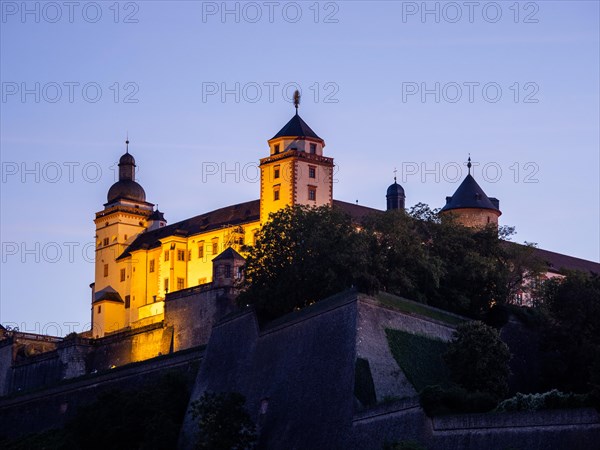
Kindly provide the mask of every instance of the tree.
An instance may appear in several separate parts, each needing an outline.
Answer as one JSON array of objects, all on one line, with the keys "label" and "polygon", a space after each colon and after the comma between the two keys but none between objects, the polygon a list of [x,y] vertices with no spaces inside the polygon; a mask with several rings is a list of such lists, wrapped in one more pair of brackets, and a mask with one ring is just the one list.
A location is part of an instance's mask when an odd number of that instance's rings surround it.
[{"label": "tree", "polygon": [[192,418],[198,419],[199,431],[196,449],[211,450],[243,450],[249,448],[256,440],[256,428],[244,406],[246,400],[244,396],[236,392],[224,393],[215,393],[205,392],[200,399],[192,403]]},{"label": "tree", "polygon": [[499,399],[504,397],[508,391],[508,384],[510,352],[506,344],[502,342],[496,330],[479,321],[475,321],[458,325],[444,358],[450,370],[452,380],[469,391],[488,393]]},{"label": "tree", "polygon": [[544,369],[545,389],[557,388],[563,391],[586,392],[590,390],[594,374],[593,367],[600,362],[600,275],[569,271],[564,278],[557,277],[547,280],[542,284],[539,294],[541,301],[541,309],[548,317],[543,331]]},{"label": "tree", "polygon": [[371,271],[370,259],[372,254],[369,244],[360,230],[345,213],[327,206],[315,208],[303,206],[288,207],[274,213],[258,234],[256,244],[250,249],[246,262],[243,290],[238,299],[239,306],[254,305],[262,319],[271,319],[309,305],[319,300],[353,286],[370,290],[377,282]]}]

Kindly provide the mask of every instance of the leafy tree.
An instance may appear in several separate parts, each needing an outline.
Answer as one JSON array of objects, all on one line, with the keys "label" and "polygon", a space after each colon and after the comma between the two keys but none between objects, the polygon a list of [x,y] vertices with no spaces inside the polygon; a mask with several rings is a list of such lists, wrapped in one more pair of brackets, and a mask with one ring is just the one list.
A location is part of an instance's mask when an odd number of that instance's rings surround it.
[{"label": "leafy tree", "polygon": [[450,370],[452,380],[472,393],[476,391],[492,394],[498,398],[503,398],[508,391],[508,384],[510,352],[506,344],[502,342],[496,330],[477,320],[459,325],[456,330],[444,358]]},{"label": "leafy tree", "polygon": [[238,393],[214,393],[206,392],[200,399],[192,403],[192,415],[194,419],[198,419],[199,431],[196,448],[210,450],[243,450],[249,448],[256,440],[256,428],[244,406],[246,400],[244,396]]},{"label": "leafy tree", "polygon": [[238,299],[239,305],[253,304],[264,319],[271,319],[305,306],[355,285],[365,289],[372,289],[377,281],[370,271],[369,258],[372,252],[367,241],[348,215],[336,209],[327,206],[315,208],[296,206],[277,211],[259,232],[256,245],[250,249],[246,262],[244,288]]},{"label": "leafy tree", "polygon": [[573,271],[567,273],[565,278],[556,277],[544,282],[539,293],[542,302],[540,309],[548,316],[543,332],[543,350],[545,350],[544,373],[545,389],[556,388],[566,392],[587,392],[597,381],[593,377],[597,375],[593,369],[597,363],[600,368],[600,275]]}]

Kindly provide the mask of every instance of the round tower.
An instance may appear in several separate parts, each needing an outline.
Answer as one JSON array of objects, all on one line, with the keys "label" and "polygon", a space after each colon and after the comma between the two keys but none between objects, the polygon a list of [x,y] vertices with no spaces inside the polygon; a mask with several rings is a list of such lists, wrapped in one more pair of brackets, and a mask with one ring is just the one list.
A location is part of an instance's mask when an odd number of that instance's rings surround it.
[{"label": "round tower", "polygon": [[386,196],[387,204],[387,210],[397,210],[395,209],[404,210],[405,208],[405,192],[402,186],[398,184],[396,180],[396,176],[394,176],[394,183],[389,186],[387,190]]},{"label": "round tower", "polygon": [[498,218],[502,214],[499,208],[499,199],[488,197],[472,176],[470,172],[472,166],[470,156],[469,156],[467,165],[469,173],[452,196],[446,197],[446,205],[441,209],[440,214],[447,217],[451,216],[461,224],[467,227],[473,227],[498,226]]}]

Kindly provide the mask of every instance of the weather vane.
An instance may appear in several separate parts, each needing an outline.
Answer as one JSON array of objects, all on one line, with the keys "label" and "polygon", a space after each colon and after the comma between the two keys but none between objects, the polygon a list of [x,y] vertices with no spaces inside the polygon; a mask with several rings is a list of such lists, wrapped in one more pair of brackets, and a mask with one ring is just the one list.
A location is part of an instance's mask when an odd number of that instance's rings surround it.
[{"label": "weather vane", "polygon": [[293,97],[293,102],[296,110],[296,114],[298,114],[298,110],[300,102],[300,98],[301,96],[299,90],[295,90]]},{"label": "weather vane", "polygon": [[396,184],[396,179],[397,169],[395,166],[393,173],[394,171],[394,181]]},{"label": "weather vane", "polygon": [[128,147],[129,143],[128,134],[128,130],[126,133],[126,142],[125,140],[126,146],[126,153],[128,153]]},{"label": "weather vane", "polygon": [[469,154],[467,166],[468,168],[468,173],[470,176],[470,171],[472,166],[471,161],[470,152]]}]

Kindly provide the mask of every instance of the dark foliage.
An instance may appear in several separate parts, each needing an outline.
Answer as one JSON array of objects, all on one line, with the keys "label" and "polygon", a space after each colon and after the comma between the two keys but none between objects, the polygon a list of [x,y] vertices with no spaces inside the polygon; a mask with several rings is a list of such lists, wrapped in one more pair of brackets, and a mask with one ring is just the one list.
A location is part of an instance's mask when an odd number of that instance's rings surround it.
[{"label": "dark foliage", "polygon": [[501,341],[497,331],[481,322],[475,321],[459,325],[456,330],[444,358],[450,370],[452,380],[470,392],[480,392],[487,393],[499,399],[504,398],[508,391],[508,383],[510,352],[505,343]]},{"label": "dark foliage", "polygon": [[429,386],[422,390],[420,394],[420,402],[428,416],[435,416],[462,413],[478,413],[491,411],[495,408],[498,402],[494,396],[488,393],[476,392],[470,392],[463,388],[458,386],[443,387],[436,385],[434,386]]},{"label": "dark foliage", "polygon": [[196,449],[215,450],[243,450],[251,447],[256,440],[256,428],[244,406],[246,401],[244,396],[238,393],[214,393],[206,392],[200,399],[192,403],[192,417],[198,420],[199,431],[196,445]]}]

